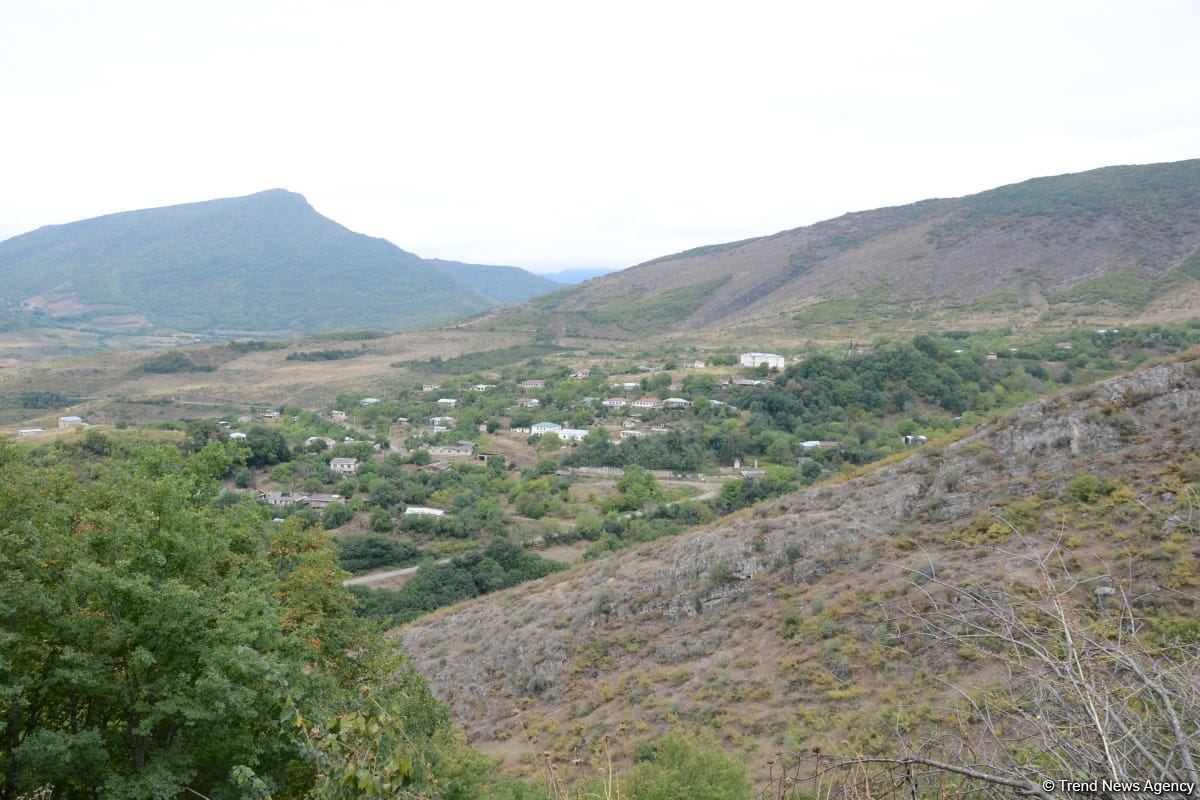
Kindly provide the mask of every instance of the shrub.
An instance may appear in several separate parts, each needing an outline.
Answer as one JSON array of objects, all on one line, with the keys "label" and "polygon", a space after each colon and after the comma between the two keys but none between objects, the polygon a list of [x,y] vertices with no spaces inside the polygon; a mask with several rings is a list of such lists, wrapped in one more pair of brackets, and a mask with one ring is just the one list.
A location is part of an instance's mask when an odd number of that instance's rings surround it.
[{"label": "shrub", "polygon": [[[416,562],[422,555],[422,551],[412,542],[375,534],[344,535],[337,543],[339,565],[344,569],[351,572],[358,572],[382,566],[390,566],[403,567]],[[331,504],[326,513],[335,505]]]}]

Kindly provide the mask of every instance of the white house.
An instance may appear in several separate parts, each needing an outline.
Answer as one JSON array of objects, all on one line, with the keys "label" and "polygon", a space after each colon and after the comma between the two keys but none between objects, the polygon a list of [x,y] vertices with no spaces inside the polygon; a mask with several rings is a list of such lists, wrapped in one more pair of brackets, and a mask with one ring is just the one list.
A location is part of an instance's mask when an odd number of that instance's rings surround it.
[{"label": "white house", "polygon": [[26,438],[43,432],[43,428],[25,428],[23,429],[19,429],[17,433],[18,438]]},{"label": "white house", "polygon": [[80,416],[68,415],[70,416],[62,416],[58,418],[58,428],[71,428],[81,426],[84,424]]},{"label": "white house", "polygon": [[562,426],[558,424],[550,422],[539,422],[531,425],[531,435],[543,435],[547,433],[562,431]]},{"label": "white house", "polygon": [[435,508],[419,506],[408,506],[405,510],[405,515],[415,515],[444,516],[445,512],[444,510]]},{"label": "white house", "polygon": [[488,384],[476,384],[471,387],[471,391],[482,393],[494,388],[494,385]]},{"label": "white house", "polygon": [[306,438],[305,442],[305,446],[310,446],[314,443],[319,441],[324,443],[327,447],[331,448],[336,445],[336,441],[329,437],[314,436]]},{"label": "white house", "polygon": [[740,359],[740,366],[754,368],[765,365],[770,369],[781,370],[785,368],[786,364],[786,360],[783,356],[775,354],[759,352],[750,352],[741,354]]},{"label": "white house", "polygon": [[772,384],[769,381],[758,379],[740,379],[733,381],[734,385],[746,387],[764,387]]},{"label": "white house", "polygon": [[263,419],[275,419],[281,417],[280,412],[273,410],[269,410],[262,413]]},{"label": "white house", "polygon": [[529,379],[524,381],[520,384],[523,389],[544,389],[546,386],[546,381],[543,379]]},{"label": "white house", "polygon": [[430,392],[435,391],[441,388],[441,385],[437,383],[427,383],[422,385],[422,392]]},{"label": "white house", "polygon": [[457,399],[447,398],[441,398],[436,401],[436,404],[444,408],[454,408],[457,404]]},{"label": "white house", "polygon": [[558,437],[561,441],[575,442],[580,442],[589,434],[589,430],[568,428],[562,428],[556,432]]},{"label": "white house", "polygon": [[692,359],[694,360],[685,361],[683,365],[683,369],[704,369],[706,366],[706,361],[699,359]]},{"label": "white house", "polygon": [[583,367],[576,370],[571,374],[571,378],[578,379],[585,379],[590,377],[590,368]]},{"label": "white house", "polygon": [[683,409],[691,406],[693,404],[689,400],[677,397],[673,397],[663,400],[662,406],[668,409]]},{"label": "white house", "polygon": [[339,457],[331,459],[330,464],[330,469],[338,475],[347,476],[351,476],[357,474],[359,463],[357,458],[349,458]]},{"label": "white house", "polygon": [[317,511],[322,511],[329,505],[342,499],[340,495],[336,494],[317,493],[307,496],[307,505]]},{"label": "white house", "polygon": [[347,420],[347,416],[346,412],[339,410],[333,410],[331,413],[331,419],[336,422],[344,422]]},{"label": "white house", "polygon": [[525,408],[531,408],[535,409],[540,407],[540,401],[536,398],[520,398],[518,401],[518,405]]},{"label": "white house", "polygon": [[634,438],[640,438],[646,436],[645,432],[634,429],[624,429],[619,432],[619,436],[622,440],[626,440]]},{"label": "white house", "polygon": [[435,427],[440,427],[444,426],[451,427],[455,425],[457,420],[451,416],[435,416],[428,419],[428,425]]},{"label": "white house", "polygon": [[229,438],[233,440],[244,440],[247,438],[247,434],[239,431],[234,431],[229,434]]},{"label": "white house", "polygon": [[289,492],[259,492],[257,497],[260,502],[264,502],[273,507],[283,507],[306,502],[307,498],[302,495],[294,495]]},{"label": "white house", "polygon": [[473,455],[476,447],[474,443],[467,442],[453,445],[443,445],[427,444],[421,445],[421,449],[428,451],[431,456],[435,456],[443,458],[450,457],[456,458],[469,457]]},{"label": "white house", "polygon": [[372,397],[365,397],[360,400],[360,405],[365,406],[370,406],[379,404],[381,402],[380,399]]},{"label": "white house", "polygon": [[660,408],[664,405],[661,400],[655,397],[644,397],[634,401],[631,405],[635,408],[644,409],[656,409]]},{"label": "white house", "polygon": [[622,408],[629,404],[625,398],[613,397],[602,401],[601,406],[608,408]]}]

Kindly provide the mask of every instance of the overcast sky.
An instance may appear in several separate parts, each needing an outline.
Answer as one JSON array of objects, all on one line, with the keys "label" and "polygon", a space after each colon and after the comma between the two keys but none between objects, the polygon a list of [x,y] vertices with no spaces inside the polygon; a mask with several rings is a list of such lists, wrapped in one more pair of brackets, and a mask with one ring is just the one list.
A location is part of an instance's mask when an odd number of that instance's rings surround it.
[{"label": "overcast sky", "polygon": [[123,210],[285,188],[305,194],[317,210],[357,231],[383,237],[424,256],[521,266],[540,271],[583,266],[625,266],[688,247],[770,233],[856,210],[977,191],[1026,178],[1118,164],[1200,158],[1200,2],[886,2],[876,3],[456,2],[93,2],[0,0],[0,239],[40,226]]}]

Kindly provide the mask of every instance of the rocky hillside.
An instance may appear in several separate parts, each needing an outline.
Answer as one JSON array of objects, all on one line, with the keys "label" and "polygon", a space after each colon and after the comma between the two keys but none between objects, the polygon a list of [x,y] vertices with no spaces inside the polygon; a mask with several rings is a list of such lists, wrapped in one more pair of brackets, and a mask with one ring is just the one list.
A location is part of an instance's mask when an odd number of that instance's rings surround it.
[{"label": "rocky hillside", "polygon": [[1200,159],[1167,164],[1110,167],[1072,175],[1040,178],[961,198],[930,200],[906,206],[865,211],[760,238],[708,246],[661,258],[538,299],[488,319],[486,324],[502,326],[535,324],[562,333],[617,336],[732,324],[804,310],[800,323],[873,313],[920,313],[949,306],[965,306],[964,310],[1073,309],[1098,306],[1128,314],[1159,304],[1170,308],[1179,292],[1189,295],[1185,309],[1175,308],[1176,316],[1194,314],[1200,270]]},{"label": "rocky hillside", "polygon": [[549,291],[559,285],[520,269],[423,259],[384,240],[356,233],[319,214],[301,195],[280,189],[247,196],[123,213],[47,227],[0,242],[0,309],[20,310],[39,321],[94,330],[211,333],[297,334],[362,328],[409,330],[453,319]]},{"label": "rocky hillside", "polygon": [[1083,609],[1097,601],[1096,587],[1117,586],[1134,596],[1154,635],[1196,637],[1196,591],[1200,583],[1200,458],[1200,353],[1193,351],[1180,359],[1030,405],[955,441],[931,442],[905,458],[750,509],[699,531],[648,544],[422,619],[397,632],[400,642],[446,701],[474,744],[519,766],[544,749],[564,759],[586,753],[596,738],[612,732],[627,754],[671,726],[703,728],[741,752],[760,774],[775,751],[797,748],[886,753],[905,737],[930,731],[964,690],[1004,680],[1003,674],[965,648],[922,646],[897,637],[900,609],[922,609],[929,580],[1008,587],[1026,566],[1020,556],[1059,543],[1070,566],[1092,580],[1069,595]]}]

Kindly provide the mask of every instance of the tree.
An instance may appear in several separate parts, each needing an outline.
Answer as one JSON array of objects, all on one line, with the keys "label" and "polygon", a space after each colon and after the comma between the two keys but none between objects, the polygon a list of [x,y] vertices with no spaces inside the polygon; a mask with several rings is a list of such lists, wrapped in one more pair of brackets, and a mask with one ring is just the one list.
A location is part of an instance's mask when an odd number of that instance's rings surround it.
[{"label": "tree", "polygon": [[667,735],[657,742],[650,760],[635,767],[621,780],[621,789],[631,800],[750,800],[753,796],[753,787],[744,761],[723,751],[714,742],[674,732]]},{"label": "tree", "polygon": [[352,510],[343,502],[336,501],[329,504],[322,513],[322,523],[324,528],[328,530],[337,528],[351,521],[354,515]]}]

